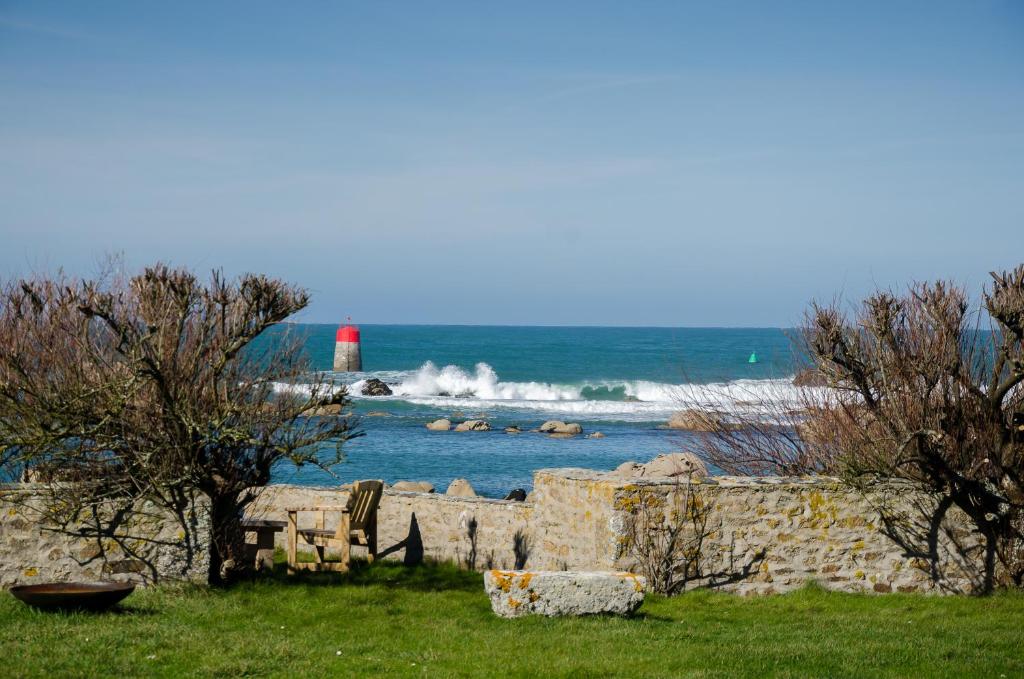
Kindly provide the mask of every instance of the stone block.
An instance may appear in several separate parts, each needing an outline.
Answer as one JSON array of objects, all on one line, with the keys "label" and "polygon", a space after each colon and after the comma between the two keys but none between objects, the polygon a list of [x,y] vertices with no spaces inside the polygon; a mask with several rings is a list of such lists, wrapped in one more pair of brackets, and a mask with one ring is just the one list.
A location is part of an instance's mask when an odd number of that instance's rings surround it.
[{"label": "stone block", "polygon": [[646,585],[645,578],[629,573],[570,571],[509,571],[491,570],[484,573],[485,589],[491,601],[492,609],[497,615],[510,618],[531,614],[551,616],[570,616],[594,614],[630,615],[642,604]]}]

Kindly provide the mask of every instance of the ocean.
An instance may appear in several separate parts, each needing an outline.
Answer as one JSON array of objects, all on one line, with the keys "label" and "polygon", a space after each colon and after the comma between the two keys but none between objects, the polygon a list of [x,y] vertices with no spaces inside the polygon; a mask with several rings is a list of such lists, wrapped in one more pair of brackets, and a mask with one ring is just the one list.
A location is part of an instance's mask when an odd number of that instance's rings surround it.
[{"label": "ocean", "polygon": [[[366,478],[430,481],[441,493],[454,478],[467,478],[481,496],[504,497],[512,488],[530,489],[533,470],[546,467],[582,467],[608,470],[627,460],[646,461],[660,453],[687,448],[687,433],[659,428],[674,411],[702,403],[726,410],[745,407],[762,395],[785,393],[794,374],[795,356],[788,331],[777,329],[361,325],[362,373],[332,373],[335,325],[291,325],[304,339],[314,370],[326,372],[336,383],[349,385],[364,436],[345,444],[345,461],[334,469],[337,479],[315,468],[282,466],[275,470],[274,482],[326,485]],[[505,434],[503,428],[514,425],[531,430],[550,418],[581,423],[585,433],[601,432],[605,438],[553,439],[537,433]],[[493,428],[488,432],[431,432],[424,425],[442,416],[454,420],[485,417]],[[389,397],[365,397],[358,394],[364,380],[376,377],[389,385],[395,394]]]}]

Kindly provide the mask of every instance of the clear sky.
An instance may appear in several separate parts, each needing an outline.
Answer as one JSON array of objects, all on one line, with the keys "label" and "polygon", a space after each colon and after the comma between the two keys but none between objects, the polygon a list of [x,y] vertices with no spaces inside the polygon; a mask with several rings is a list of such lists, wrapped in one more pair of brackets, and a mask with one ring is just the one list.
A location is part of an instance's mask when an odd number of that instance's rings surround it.
[{"label": "clear sky", "polygon": [[266,271],[309,287],[315,299],[303,320],[331,322],[350,314],[361,322],[779,326],[794,324],[808,300],[942,276],[980,287],[988,271],[1024,262],[1024,2],[637,2],[361,2],[0,2],[0,275],[59,267],[89,273],[105,253],[122,252],[133,266],[160,259],[205,269]]}]

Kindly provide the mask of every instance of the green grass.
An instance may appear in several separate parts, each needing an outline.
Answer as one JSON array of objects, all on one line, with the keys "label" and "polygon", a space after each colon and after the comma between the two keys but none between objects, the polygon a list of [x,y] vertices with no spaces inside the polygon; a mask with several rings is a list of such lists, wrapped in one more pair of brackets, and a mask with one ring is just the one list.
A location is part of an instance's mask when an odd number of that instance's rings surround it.
[{"label": "green grass", "polygon": [[650,596],[634,619],[604,617],[502,620],[491,614],[480,576],[445,566],[406,567],[380,563],[345,575],[277,576],[220,591],[201,588],[163,587],[136,591],[118,610],[102,614],[38,612],[7,596],[0,597],[0,676],[376,676],[586,677],[767,676],[875,677],[880,676],[1024,676],[1024,594],[1008,593],[983,598],[837,594],[810,587],[791,594],[753,599],[699,591],[671,599]]}]

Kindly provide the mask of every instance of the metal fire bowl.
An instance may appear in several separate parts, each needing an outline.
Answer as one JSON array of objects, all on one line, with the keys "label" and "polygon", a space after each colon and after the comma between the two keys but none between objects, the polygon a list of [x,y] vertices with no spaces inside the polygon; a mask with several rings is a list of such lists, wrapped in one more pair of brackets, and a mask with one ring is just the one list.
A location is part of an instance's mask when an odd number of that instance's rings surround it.
[{"label": "metal fire bowl", "polygon": [[52,583],[16,586],[10,589],[11,594],[28,605],[44,610],[84,610],[97,611],[106,609],[121,601],[135,590],[135,584],[108,582],[91,584],[83,583]]}]

